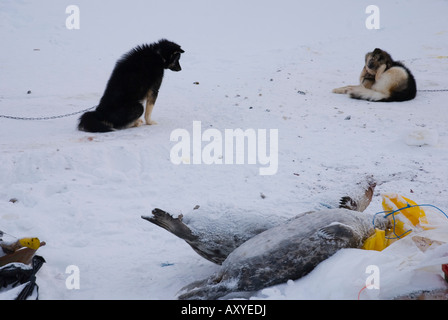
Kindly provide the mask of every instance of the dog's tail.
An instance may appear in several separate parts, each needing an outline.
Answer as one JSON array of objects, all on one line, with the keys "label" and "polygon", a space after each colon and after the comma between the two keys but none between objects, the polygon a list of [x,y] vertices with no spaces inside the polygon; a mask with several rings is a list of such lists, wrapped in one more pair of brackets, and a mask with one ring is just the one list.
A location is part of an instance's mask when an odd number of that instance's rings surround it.
[{"label": "dog's tail", "polygon": [[78,129],[81,131],[92,132],[109,132],[114,130],[112,126],[108,125],[99,119],[97,111],[91,111],[84,113],[79,119]]},{"label": "dog's tail", "polygon": [[391,101],[391,97],[390,94],[387,94],[382,92],[376,91],[360,86],[353,88],[350,92],[350,97],[354,99],[369,100],[367,101],[384,102]]}]

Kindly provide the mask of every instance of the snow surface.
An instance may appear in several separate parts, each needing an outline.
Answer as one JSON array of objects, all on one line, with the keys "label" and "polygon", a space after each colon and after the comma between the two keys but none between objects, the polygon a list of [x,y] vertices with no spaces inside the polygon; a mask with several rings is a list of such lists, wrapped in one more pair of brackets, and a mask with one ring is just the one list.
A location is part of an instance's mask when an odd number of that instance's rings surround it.
[{"label": "snow surface", "polygon": [[[210,209],[210,216],[222,210],[255,213],[265,220],[273,216],[287,218],[304,211],[335,207],[340,197],[370,174],[379,182],[367,213],[381,212],[381,192],[395,192],[422,204],[428,202],[448,212],[448,131],[447,92],[419,92],[415,100],[401,103],[369,103],[330,93],[333,88],[357,83],[366,52],[380,46],[412,69],[419,89],[448,89],[448,2],[443,0],[375,1],[380,10],[380,30],[370,30],[365,27],[367,1],[254,1],[169,0],[165,1],[117,1],[1,0],[0,5],[0,115],[42,117],[67,114],[88,108],[98,103],[116,60],[134,46],[166,38],[179,43],[186,52],[181,59],[182,71],[178,73],[167,71],[153,114],[158,124],[104,134],[92,134],[76,131],[77,116],[37,121],[0,118],[0,229],[17,237],[36,236],[48,244],[38,251],[47,261],[37,275],[41,299],[175,299],[179,289],[193,281],[205,278],[220,268],[198,256],[184,241],[140,218],[156,207],[175,213],[190,213],[196,205]],[[304,278],[254,293],[251,297],[259,299],[356,299],[367,278],[366,265],[378,265],[381,271],[381,290],[363,290],[361,298],[387,298],[424,288],[441,287],[440,263],[448,263],[445,246],[434,254],[431,249],[423,253],[404,243],[387,251],[342,250]],[[192,132],[193,121],[201,121],[202,129],[278,129],[278,172],[274,175],[259,175],[259,164],[231,165],[175,165],[170,162],[171,132],[179,127]],[[80,30],[68,30],[66,7],[72,3],[80,8]],[[68,290],[66,268],[72,265],[79,267],[80,288]],[[434,267],[418,268],[422,261]]]}]

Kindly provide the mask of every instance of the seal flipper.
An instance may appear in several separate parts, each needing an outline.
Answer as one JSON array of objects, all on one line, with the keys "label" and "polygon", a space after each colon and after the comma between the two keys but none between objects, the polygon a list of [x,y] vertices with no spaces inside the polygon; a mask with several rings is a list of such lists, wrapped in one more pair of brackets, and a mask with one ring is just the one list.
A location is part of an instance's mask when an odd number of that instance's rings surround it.
[{"label": "seal flipper", "polygon": [[194,251],[204,258],[212,262],[220,265],[226,258],[230,252],[226,250],[221,250],[214,245],[193,232],[189,227],[182,222],[182,215],[179,215],[178,218],[173,218],[173,216],[165,211],[157,208],[152,211],[153,216],[142,216],[142,218],[168,231],[178,237],[186,241]]},{"label": "seal flipper", "polygon": [[152,211],[153,216],[142,216],[142,218],[154,224],[159,226],[180,238],[187,241],[195,241],[198,237],[193,234],[190,228],[187,227],[182,221],[182,214],[177,218],[172,218],[174,217],[167,212],[157,208]]},{"label": "seal flipper", "polygon": [[345,247],[350,244],[351,245],[358,242],[359,237],[353,228],[347,225],[335,222],[323,227],[318,230],[316,234],[321,238],[330,241],[335,241],[340,242],[343,247]]},{"label": "seal flipper", "polygon": [[222,274],[218,273],[207,278],[202,280],[196,281],[184,287],[179,291],[178,296],[178,300],[216,300],[234,291],[234,289],[231,281],[226,281],[222,279]]},{"label": "seal flipper", "polygon": [[345,196],[341,198],[339,208],[343,208],[355,211],[357,211],[357,204],[355,200],[354,200],[349,196]]},{"label": "seal flipper", "polygon": [[340,201],[339,208],[343,208],[355,211],[363,212],[367,208],[370,203],[372,199],[374,190],[376,186],[376,182],[374,181],[372,177],[368,177],[367,181],[367,185],[366,185],[362,194],[357,196],[346,196],[342,197]]}]

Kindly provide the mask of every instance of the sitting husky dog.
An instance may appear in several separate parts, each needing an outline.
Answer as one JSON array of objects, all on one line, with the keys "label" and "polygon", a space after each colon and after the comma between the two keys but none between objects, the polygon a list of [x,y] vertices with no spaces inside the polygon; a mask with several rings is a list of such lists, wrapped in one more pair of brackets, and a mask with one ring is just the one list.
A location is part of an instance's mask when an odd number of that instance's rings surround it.
[{"label": "sitting husky dog", "polygon": [[[84,113],[80,118],[78,126],[79,130],[90,132],[107,132],[141,125],[143,122],[140,118],[145,110],[145,123],[149,125],[156,123],[150,118],[163,78],[165,68],[174,71],[180,71],[181,67],[179,61],[181,54],[185,52],[176,43],[163,39],[156,43],[136,47],[126,54],[117,62],[108,82],[104,93],[96,110]],[[146,111],[142,103],[146,98]]]},{"label": "sitting husky dog", "polygon": [[365,65],[362,70],[360,77],[360,85],[347,86],[334,89],[333,93],[349,94],[351,98],[373,101],[391,102],[392,101],[406,101],[415,98],[416,94],[416,82],[410,70],[404,66],[401,62],[395,61],[392,58],[386,51],[377,48],[372,52],[367,53],[365,57]]}]

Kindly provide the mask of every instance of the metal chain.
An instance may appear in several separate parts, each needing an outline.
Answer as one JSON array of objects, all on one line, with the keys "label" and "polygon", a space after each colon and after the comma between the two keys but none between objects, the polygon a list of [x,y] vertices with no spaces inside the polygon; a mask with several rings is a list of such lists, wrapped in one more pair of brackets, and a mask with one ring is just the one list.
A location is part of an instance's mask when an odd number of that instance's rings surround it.
[{"label": "metal chain", "polygon": [[16,116],[0,115],[0,118],[4,118],[18,120],[46,120],[62,118],[67,117],[81,113],[94,109],[96,106],[89,108],[79,111],[67,114],[61,115],[52,116],[42,117],[20,117]]},{"label": "metal chain", "polygon": [[[17,120],[46,120],[57,119],[72,116],[81,113],[86,112],[95,108],[97,107],[95,106],[83,110],[67,114],[61,115],[42,117],[24,117],[14,116],[4,115],[0,115],[0,118],[12,119]],[[419,92],[444,92],[448,91],[448,89],[428,89],[424,90],[416,90]]]},{"label": "metal chain", "polygon": [[448,89],[429,89],[425,90],[416,90],[419,92],[443,92],[448,91]]}]

